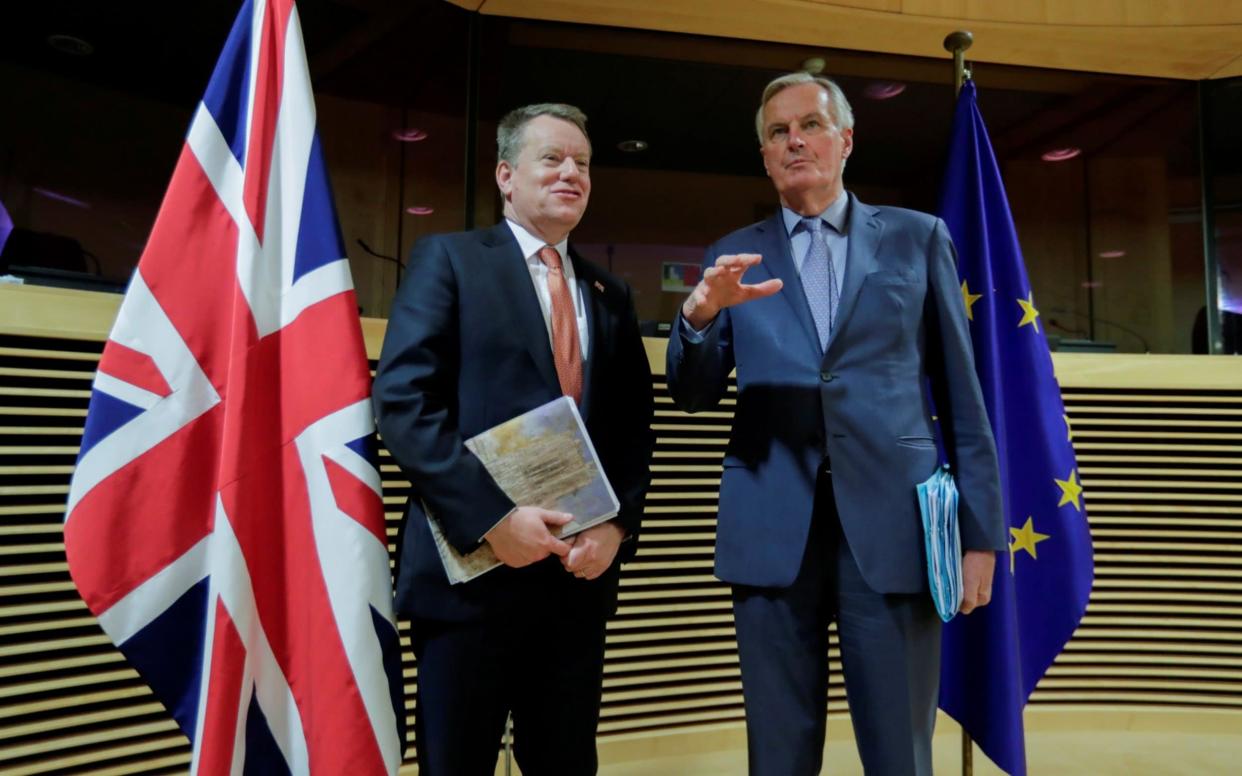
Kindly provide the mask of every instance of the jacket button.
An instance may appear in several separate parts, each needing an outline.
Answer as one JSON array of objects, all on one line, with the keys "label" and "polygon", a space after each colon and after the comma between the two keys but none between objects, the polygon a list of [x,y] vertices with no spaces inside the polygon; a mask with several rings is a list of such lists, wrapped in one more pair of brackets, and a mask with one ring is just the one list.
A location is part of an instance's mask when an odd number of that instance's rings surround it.
[{"label": "jacket button", "polygon": [[821,371],[820,374],[821,381],[826,382],[824,383],[830,382],[834,379],[834,375],[828,371]]}]

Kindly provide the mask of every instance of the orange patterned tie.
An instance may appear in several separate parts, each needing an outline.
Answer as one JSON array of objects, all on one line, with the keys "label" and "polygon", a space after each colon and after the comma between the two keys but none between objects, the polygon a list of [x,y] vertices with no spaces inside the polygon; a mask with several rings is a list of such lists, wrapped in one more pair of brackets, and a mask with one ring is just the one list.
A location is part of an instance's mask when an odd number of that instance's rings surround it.
[{"label": "orange patterned tie", "polygon": [[545,246],[538,251],[540,259],[548,269],[548,286],[551,304],[552,338],[554,359],[560,385],[564,394],[573,398],[577,403],[581,403],[582,391],[582,359],[576,315],[569,288],[563,273],[562,260],[558,251],[553,246]]}]

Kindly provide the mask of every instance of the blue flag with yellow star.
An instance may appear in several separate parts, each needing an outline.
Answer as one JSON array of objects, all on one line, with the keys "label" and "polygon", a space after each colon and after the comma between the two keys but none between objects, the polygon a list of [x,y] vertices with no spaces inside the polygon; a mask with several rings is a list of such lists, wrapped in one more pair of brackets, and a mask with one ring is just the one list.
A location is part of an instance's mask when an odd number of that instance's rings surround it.
[{"label": "blue flag with yellow star", "polygon": [[1093,581],[1093,552],[1068,420],[1024,264],[1001,177],[976,99],[975,85],[967,80],[958,100],[940,210],[958,251],[962,294],[969,318],[978,375],[997,444],[1004,504],[1010,535],[1009,557],[998,559],[991,604],[967,616],[958,616],[944,628],[940,706],[961,724],[989,758],[1010,775],[1026,774],[1022,711],[1031,692],[1072,635],[1085,610]]}]

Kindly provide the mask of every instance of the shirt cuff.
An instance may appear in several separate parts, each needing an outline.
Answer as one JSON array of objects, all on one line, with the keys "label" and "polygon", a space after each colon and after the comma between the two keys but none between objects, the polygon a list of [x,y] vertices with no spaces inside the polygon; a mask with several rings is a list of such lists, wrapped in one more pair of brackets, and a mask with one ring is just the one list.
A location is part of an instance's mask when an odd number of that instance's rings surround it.
[{"label": "shirt cuff", "polygon": [[695,329],[680,311],[677,315],[681,316],[683,336],[692,344],[701,344],[706,333],[710,331],[719,316],[713,319],[701,329]]}]

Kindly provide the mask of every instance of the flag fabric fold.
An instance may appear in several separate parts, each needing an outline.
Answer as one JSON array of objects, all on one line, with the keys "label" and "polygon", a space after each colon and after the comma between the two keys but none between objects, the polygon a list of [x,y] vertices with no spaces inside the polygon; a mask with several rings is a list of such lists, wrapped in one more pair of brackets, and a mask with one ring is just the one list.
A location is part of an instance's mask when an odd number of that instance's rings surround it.
[{"label": "flag fabric fold", "polygon": [[191,125],[158,216],[101,357],[70,491],[64,542],[73,580],[102,627],[160,698],[192,743],[191,773],[397,773],[404,744],[404,709],[380,478],[374,455],[369,370],[352,283],[315,127],[316,117],[298,16],[293,0],[247,0],[242,7]]},{"label": "flag fabric fold", "polygon": [[989,758],[1010,775],[1026,774],[1022,712],[1031,692],[1073,634],[1085,611],[1093,580],[1093,554],[1083,494],[1072,445],[1072,434],[1024,264],[1001,176],[976,99],[975,85],[967,80],[959,93],[940,211],[957,248],[963,301],[969,318],[977,370],[998,449],[1005,518],[1010,534],[1009,554],[998,559],[992,601],[986,608],[946,624],[943,643],[940,706],[962,725]]}]

